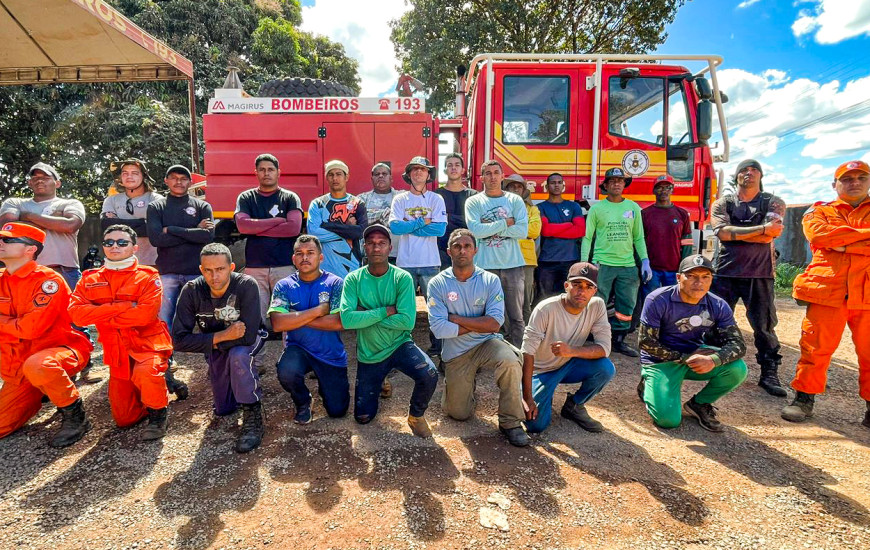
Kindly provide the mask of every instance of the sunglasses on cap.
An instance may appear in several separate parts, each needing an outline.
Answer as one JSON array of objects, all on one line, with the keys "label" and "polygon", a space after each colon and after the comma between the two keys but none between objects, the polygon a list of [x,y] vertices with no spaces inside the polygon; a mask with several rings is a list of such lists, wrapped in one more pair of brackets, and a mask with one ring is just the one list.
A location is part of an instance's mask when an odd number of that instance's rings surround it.
[{"label": "sunglasses on cap", "polygon": [[132,244],[132,240],[122,239],[106,239],[102,241],[102,247],[109,248],[115,246],[122,247],[120,248],[126,247]]},{"label": "sunglasses on cap", "polygon": [[15,237],[2,237],[0,239],[3,243],[8,244],[18,244],[35,245],[35,243],[29,239],[25,238]]}]

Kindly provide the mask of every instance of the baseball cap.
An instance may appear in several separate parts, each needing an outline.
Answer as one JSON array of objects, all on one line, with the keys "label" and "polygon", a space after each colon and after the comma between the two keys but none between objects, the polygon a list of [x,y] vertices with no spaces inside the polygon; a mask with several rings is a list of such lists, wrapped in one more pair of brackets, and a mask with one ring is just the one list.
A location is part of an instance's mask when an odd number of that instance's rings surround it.
[{"label": "baseball cap", "polygon": [[669,184],[673,186],[675,182],[672,176],[665,174],[666,175],[661,175],[656,178],[653,188],[661,184]]},{"label": "baseball cap", "polygon": [[391,236],[388,229],[382,224],[375,223],[367,226],[363,232],[363,240],[365,240],[370,234],[375,233],[382,233],[387,239],[391,241]]},{"label": "baseball cap", "polygon": [[335,169],[341,169],[347,176],[349,173],[349,169],[346,163],[337,159],[335,159],[330,161],[325,164],[325,174],[328,174],[330,170]]},{"label": "baseball cap", "polygon": [[27,177],[31,177],[35,171],[39,170],[50,176],[55,180],[60,180],[58,173],[54,167],[46,163],[38,162],[29,169],[27,173]]},{"label": "baseball cap", "polygon": [[716,273],[711,261],[701,254],[696,254],[687,257],[682,260],[679,265],[678,273],[685,273],[698,268],[706,269],[712,273]]},{"label": "baseball cap", "polygon": [[598,269],[595,265],[587,262],[576,262],[570,268],[567,277],[567,281],[584,280],[596,286],[597,288]]},{"label": "baseball cap", "polygon": [[42,244],[44,244],[45,237],[46,235],[44,231],[34,226],[28,224],[16,222],[10,222],[2,225],[0,229],[0,237],[21,238],[27,238]]},{"label": "baseball cap", "polygon": [[170,174],[175,173],[186,175],[190,180],[191,176],[191,173],[189,169],[182,165],[173,165],[168,168],[165,174],[166,179]]},{"label": "baseball cap", "polygon": [[835,179],[839,180],[844,174],[848,172],[853,170],[857,170],[865,173],[870,175],[870,165],[863,161],[853,160],[842,164],[836,169],[835,174]]}]

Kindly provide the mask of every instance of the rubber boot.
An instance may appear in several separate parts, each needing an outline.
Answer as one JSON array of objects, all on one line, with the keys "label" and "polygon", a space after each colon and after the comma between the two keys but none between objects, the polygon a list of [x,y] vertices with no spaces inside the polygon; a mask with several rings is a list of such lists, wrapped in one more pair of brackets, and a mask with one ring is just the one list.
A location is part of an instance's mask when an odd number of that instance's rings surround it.
[{"label": "rubber boot", "polygon": [[870,428],[870,401],[866,401],[866,410],[863,421],[862,420],[862,425],[868,428]]},{"label": "rubber boot", "polygon": [[58,408],[62,416],[62,424],[60,429],[55,436],[48,444],[54,448],[61,448],[69,446],[81,439],[91,427],[91,424],[87,418],[81,398],[80,398],[72,404],[62,408]]},{"label": "rubber boot", "polygon": [[168,426],[168,408],[165,407],[161,409],[154,409],[148,408],[148,425],[142,430],[141,439],[144,441],[156,440],[162,438],[166,435]]},{"label": "rubber boot", "polygon": [[761,365],[761,373],[758,385],[766,391],[769,395],[777,397],[785,397],[789,396],[785,388],[783,388],[777,374],[778,366],[777,362],[772,364]]},{"label": "rubber boot", "polygon": [[612,338],[612,352],[620,353],[626,356],[634,358],[639,357],[639,351],[634,348],[625,342],[626,333],[622,331],[614,332]]},{"label": "rubber boot", "polygon": [[252,404],[242,404],[242,424],[240,433],[235,446],[236,453],[246,453],[251,451],[256,448],[261,444],[264,433],[264,427],[261,402],[257,402]]},{"label": "rubber boot", "polygon": [[165,372],[165,377],[168,392],[176,395],[176,400],[180,401],[188,399],[189,391],[187,384],[176,379],[171,369],[167,368]]},{"label": "rubber boot", "polygon": [[793,422],[802,422],[813,416],[814,399],[814,395],[798,391],[794,399],[791,404],[783,408],[780,416],[785,420]]}]

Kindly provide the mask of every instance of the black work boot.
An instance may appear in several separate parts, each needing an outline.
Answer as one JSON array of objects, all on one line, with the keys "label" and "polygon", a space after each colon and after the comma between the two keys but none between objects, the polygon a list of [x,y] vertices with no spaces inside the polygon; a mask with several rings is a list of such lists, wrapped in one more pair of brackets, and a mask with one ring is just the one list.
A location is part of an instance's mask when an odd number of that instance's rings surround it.
[{"label": "black work boot", "polygon": [[626,356],[635,358],[640,356],[638,350],[634,348],[625,342],[626,333],[622,331],[618,332],[614,332],[612,338],[612,351]]},{"label": "black work boot", "polygon": [[761,365],[761,373],[758,385],[766,391],[770,395],[777,397],[785,397],[789,396],[785,388],[783,388],[777,374],[778,364],[773,364]]},{"label": "black work boot", "polygon": [[148,424],[143,430],[141,434],[141,440],[148,441],[162,438],[167,434],[168,420],[168,408],[165,407],[161,409],[154,409],[148,408]]},{"label": "black work boot", "polygon": [[813,416],[814,399],[814,395],[798,391],[794,399],[791,404],[783,408],[781,412],[781,417],[786,420],[792,422],[802,422]]},{"label": "black work boot", "polygon": [[240,433],[235,446],[236,453],[246,453],[251,451],[256,448],[261,444],[264,433],[264,427],[261,402],[257,402],[252,404],[242,404],[242,424]]},{"label": "black work boot", "polygon": [[80,398],[72,404],[62,408],[58,408],[62,415],[62,424],[60,429],[55,436],[48,444],[54,448],[61,448],[69,446],[81,439],[91,427],[91,424],[87,418],[81,398]]},{"label": "black work boot", "polygon": [[560,415],[565,418],[571,420],[587,431],[595,433],[602,432],[604,429],[602,424],[591,417],[588,413],[584,405],[575,403],[571,395],[569,395],[566,400],[561,410]]},{"label": "black work boot", "polygon": [[870,401],[866,402],[867,407],[862,424],[864,426],[868,428],[870,428]]},{"label": "black work boot", "polygon": [[165,372],[165,377],[168,392],[176,395],[176,400],[181,401],[187,399],[189,395],[189,390],[186,384],[176,379],[171,369],[167,368]]}]

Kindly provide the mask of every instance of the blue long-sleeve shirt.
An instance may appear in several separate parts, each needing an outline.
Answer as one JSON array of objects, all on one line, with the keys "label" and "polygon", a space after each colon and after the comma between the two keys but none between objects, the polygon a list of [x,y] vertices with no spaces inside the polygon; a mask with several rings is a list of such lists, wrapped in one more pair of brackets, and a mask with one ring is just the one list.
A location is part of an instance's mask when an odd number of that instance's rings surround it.
[{"label": "blue long-sleeve shirt", "polygon": [[[528,229],[528,213],[525,205],[520,196],[504,192],[498,197],[491,197],[481,192],[469,198],[465,204],[467,226],[477,239],[478,250],[475,256],[475,265],[485,269],[506,269],[525,266],[525,261],[518,241],[527,237]],[[507,218],[514,218],[514,225],[508,227]]]},{"label": "blue long-sleeve shirt", "polygon": [[316,236],[322,243],[324,260],[320,268],[343,279],[350,272],[360,267],[362,255],[360,244],[363,230],[367,225],[367,217],[365,204],[355,196],[347,194],[341,199],[332,198],[329,193],[313,200],[309,208],[307,228],[309,234]]}]

